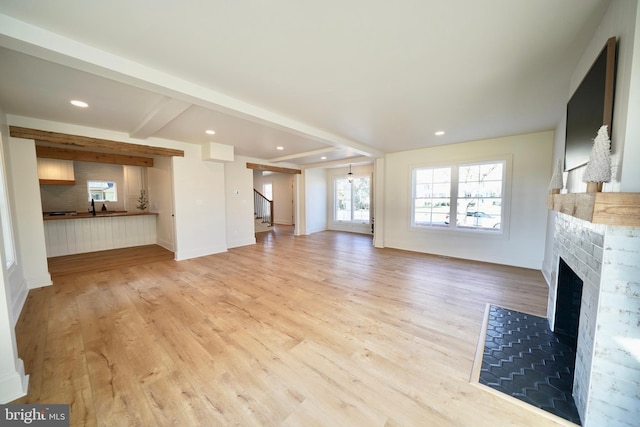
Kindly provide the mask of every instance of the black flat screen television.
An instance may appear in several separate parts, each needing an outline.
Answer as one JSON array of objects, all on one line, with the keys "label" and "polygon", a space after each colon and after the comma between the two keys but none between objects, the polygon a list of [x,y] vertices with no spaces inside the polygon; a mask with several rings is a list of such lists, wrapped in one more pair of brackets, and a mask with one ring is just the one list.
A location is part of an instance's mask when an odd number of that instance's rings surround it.
[{"label": "black flat screen television", "polygon": [[607,42],[605,46],[572,96],[567,105],[566,135],[565,144],[565,172],[574,169],[587,163],[593,146],[593,141],[601,125],[607,125],[610,139],[613,110],[613,105],[615,85],[616,51],[617,46],[616,37],[611,37]]}]

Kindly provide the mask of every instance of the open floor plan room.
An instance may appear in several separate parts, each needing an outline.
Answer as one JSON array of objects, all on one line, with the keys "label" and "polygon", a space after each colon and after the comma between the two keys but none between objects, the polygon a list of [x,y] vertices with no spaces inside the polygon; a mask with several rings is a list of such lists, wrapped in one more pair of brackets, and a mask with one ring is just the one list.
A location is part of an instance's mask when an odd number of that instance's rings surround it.
[{"label": "open floor plan room", "polygon": [[370,236],[338,232],[323,232],[295,238],[291,227],[277,227],[274,231],[258,234],[258,244],[186,261],[161,260],[99,272],[54,275],[54,286],[31,290],[17,327],[18,347],[30,376],[29,394],[16,403],[69,403],[72,425],[303,426],[545,426],[566,425],[562,420],[541,414],[511,398],[498,396],[469,381],[487,302],[545,316],[548,290],[540,271],[372,247]]}]

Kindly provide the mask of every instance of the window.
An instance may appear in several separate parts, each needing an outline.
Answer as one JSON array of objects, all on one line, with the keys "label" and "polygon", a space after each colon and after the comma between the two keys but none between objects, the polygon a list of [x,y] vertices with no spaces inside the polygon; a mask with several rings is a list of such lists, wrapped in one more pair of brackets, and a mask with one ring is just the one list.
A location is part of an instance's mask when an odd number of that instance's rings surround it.
[{"label": "window", "polygon": [[417,168],[413,170],[412,227],[436,227],[463,230],[480,230],[500,233],[503,228],[503,197],[505,182],[506,160],[470,164],[461,164],[443,167],[433,167]]},{"label": "window", "polygon": [[437,224],[447,224],[450,214],[451,174],[451,168],[441,168],[417,169],[414,174],[414,225],[419,226],[427,226]]},{"label": "window", "polygon": [[457,220],[456,224],[460,227],[500,230],[502,214],[502,196],[504,165],[501,161],[500,163],[491,163],[459,166],[457,210]]},{"label": "window", "polygon": [[88,181],[88,187],[89,201],[93,200],[101,202],[113,202],[117,201],[117,196],[116,183],[111,181]]},{"label": "window", "polygon": [[345,222],[366,223],[370,223],[370,177],[361,176],[355,177],[351,183],[345,178],[336,178],[334,182],[335,187],[334,190],[334,220],[338,222]]},{"label": "window", "polygon": [[264,184],[263,185],[263,196],[265,196],[268,200],[272,201],[273,199],[273,192],[272,183],[266,183]]}]

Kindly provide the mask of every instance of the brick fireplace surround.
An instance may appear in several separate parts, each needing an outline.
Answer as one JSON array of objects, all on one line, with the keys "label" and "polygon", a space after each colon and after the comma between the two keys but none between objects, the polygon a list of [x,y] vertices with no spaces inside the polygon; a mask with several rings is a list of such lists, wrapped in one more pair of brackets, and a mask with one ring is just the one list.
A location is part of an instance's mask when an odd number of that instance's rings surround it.
[{"label": "brick fireplace surround", "polygon": [[608,426],[637,426],[640,419],[640,227],[615,226],[596,224],[557,212],[556,216],[553,249],[556,262],[552,272],[548,305],[548,318],[553,330],[559,261],[561,257],[583,282],[573,394],[583,425],[587,427]]}]

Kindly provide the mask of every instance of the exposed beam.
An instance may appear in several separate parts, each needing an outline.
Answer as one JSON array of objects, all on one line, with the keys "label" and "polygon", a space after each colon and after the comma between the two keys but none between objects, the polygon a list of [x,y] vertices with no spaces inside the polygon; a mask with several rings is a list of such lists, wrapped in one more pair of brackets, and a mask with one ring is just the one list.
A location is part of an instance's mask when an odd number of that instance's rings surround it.
[{"label": "exposed beam", "polygon": [[286,168],[252,163],[247,163],[246,166],[249,169],[267,171],[283,173],[290,174],[302,174],[301,170],[297,169]]},{"label": "exposed beam", "polygon": [[348,165],[359,166],[357,165],[373,164],[374,159],[367,157],[363,156],[359,156],[354,158],[342,159],[331,161],[320,162],[309,164],[302,165],[302,169],[323,168],[330,168],[347,167]]},{"label": "exposed beam", "polygon": [[270,162],[278,162],[305,157],[311,156],[315,156],[335,151],[340,149],[337,147],[329,147],[326,148],[310,151],[299,153],[274,158],[267,160]]},{"label": "exposed beam", "polygon": [[40,158],[46,158],[90,162],[138,166],[153,167],[153,158],[117,154],[75,150],[71,149],[36,145],[36,156]]},{"label": "exposed beam", "polygon": [[180,150],[136,144],[122,142],[69,134],[12,126],[10,126],[10,136],[18,138],[30,139],[43,142],[80,147],[98,148],[112,151],[130,153],[138,155],[146,155],[172,157],[172,156],[183,157],[185,152]]},{"label": "exposed beam", "polygon": [[145,139],[153,135],[158,131],[167,125],[191,106],[191,104],[186,102],[171,98],[164,99],[160,104],[156,106],[134,130],[130,134],[131,137],[141,139]]},{"label": "exposed beam", "polygon": [[341,148],[351,149],[358,154],[369,157],[383,157],[385,152],[352,139],[323,130],[280,114],[235,98],[209,88],[177,77],[69,38],[22,21],[0,14],[0,45],[39,58],[157,93],[189,103],[262,124],[326,143]]}]

